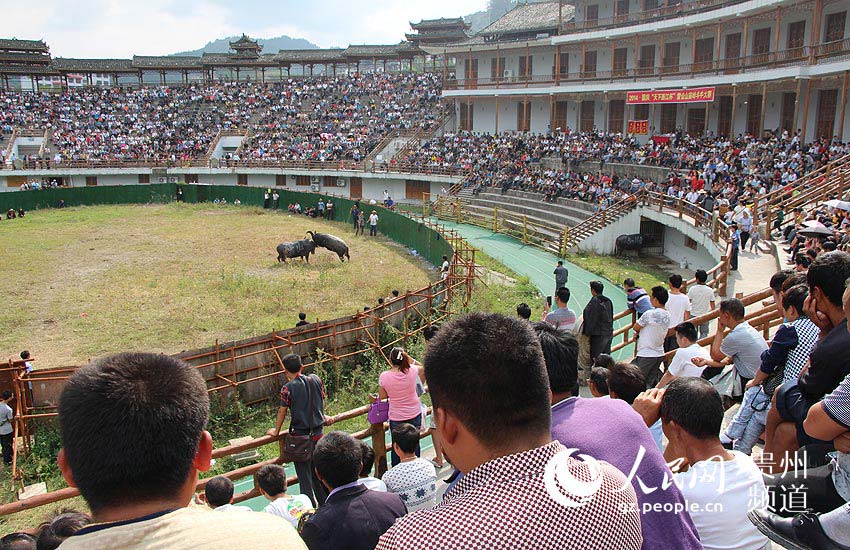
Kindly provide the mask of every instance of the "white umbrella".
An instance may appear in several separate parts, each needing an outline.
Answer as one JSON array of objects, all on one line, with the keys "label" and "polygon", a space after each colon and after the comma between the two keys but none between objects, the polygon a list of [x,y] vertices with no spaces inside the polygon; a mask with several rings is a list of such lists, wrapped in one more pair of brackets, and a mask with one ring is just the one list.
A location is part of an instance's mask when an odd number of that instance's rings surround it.
[{"label": "white umbrella", "polygon": [[829,208],[838,209],[846,211],[850,211],[850,202],[834,199],[828,201],[825,203]]}]

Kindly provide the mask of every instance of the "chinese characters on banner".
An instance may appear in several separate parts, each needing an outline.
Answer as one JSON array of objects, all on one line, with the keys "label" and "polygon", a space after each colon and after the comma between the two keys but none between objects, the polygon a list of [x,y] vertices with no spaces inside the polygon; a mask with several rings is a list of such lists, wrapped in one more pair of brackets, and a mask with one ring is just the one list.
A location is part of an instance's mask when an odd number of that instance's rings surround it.
[{"label": "chinese characters on banner", "polygon": [[715,97],[715,87],[698,88],[674,90],[664,90],[642,91],[627,92],[627,104],[684,103],[713,102]]},{"label": "chinese characters on banner", "polygon": [[648,120],[628,120],[628,133],[633,134],[646,135],[648,132]]}]

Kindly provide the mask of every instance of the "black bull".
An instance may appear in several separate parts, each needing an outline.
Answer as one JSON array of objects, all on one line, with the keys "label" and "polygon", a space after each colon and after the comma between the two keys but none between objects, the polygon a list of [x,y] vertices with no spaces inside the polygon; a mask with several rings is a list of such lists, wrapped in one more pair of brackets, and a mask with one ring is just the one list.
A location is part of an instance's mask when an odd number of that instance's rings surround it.
[{"label": "black bull", "polygon": [[644,247],[654,245],[656,244],[657,240],[654,236],[639,234],[632,234],[628,235],[621,235],[617,237],[615,242],[616,252],[618,254],[623,251],[639,251]]}]

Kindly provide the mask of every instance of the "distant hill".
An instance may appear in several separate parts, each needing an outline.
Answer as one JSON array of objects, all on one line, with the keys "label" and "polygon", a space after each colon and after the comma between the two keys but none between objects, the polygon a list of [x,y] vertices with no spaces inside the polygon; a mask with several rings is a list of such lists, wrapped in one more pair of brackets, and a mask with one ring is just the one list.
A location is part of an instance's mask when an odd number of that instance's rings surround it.
[{"label": "distant hill", "polygon": [[[257,39],[258,43],[263,46],[262,53],[276,53],[282,49],[318,49],[318,46],[305,39],[299,38],[293,38],[284,35],[279,37],[264,39]],[[230,50],[229,43],[237,41],[240,37],[234,36],[211,41],[202,48],[194,50],[175,53],[170,55],[177,56],[199,56],[205,53],[228,53]]]}]

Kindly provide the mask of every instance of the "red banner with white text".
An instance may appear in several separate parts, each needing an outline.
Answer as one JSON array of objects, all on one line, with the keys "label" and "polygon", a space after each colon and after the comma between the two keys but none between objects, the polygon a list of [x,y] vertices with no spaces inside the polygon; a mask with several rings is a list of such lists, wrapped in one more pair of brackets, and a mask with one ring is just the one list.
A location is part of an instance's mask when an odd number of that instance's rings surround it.
[{"label": "red banner with white text", "polygon": [[655,90],[627,92],[627,104],[649,104],[713,102],[715,97],[715,87],[697,88],[673,90]]}]

